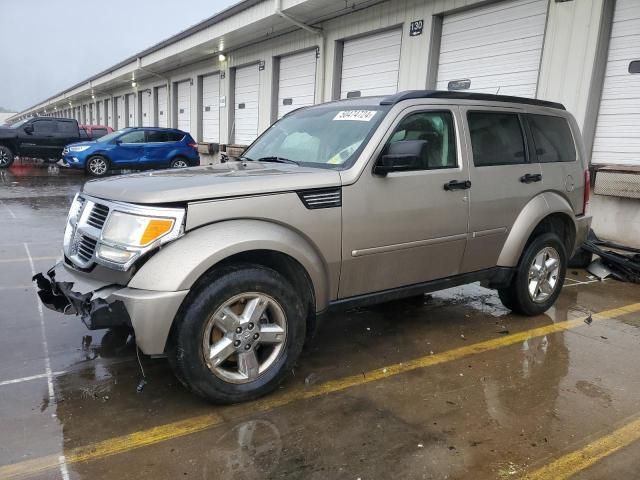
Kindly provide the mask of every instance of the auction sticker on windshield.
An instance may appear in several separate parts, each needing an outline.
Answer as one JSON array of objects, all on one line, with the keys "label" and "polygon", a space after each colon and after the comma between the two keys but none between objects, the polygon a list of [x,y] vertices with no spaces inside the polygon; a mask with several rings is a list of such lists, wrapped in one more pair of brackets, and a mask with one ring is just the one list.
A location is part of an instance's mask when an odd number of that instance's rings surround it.
[{"label": "auction sticker on windshield", "polygon": [[341,111],[337,113],[333,120],[337,120],[358,121],[362,121],[369,122],[375,115],[378,111],[364,110],[349,110],[347,111]]}]

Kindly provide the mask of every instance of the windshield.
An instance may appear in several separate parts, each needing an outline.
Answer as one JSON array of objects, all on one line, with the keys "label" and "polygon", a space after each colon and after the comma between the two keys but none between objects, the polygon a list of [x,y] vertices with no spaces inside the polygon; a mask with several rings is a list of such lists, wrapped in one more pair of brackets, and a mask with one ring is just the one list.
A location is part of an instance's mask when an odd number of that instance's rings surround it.
[{"label": "windshield", "polygon": [[119,130],[95,139],[98,142],[108,142],[123,134],[132,129],[130,128],[127,128]]},{"label": "windshield", "polygon": [[24,119],[20,121],[11,125],[10,124],[10,128],[15,129],[19,128],[31,119]]},{"label": "windshield", "polygon": [[257,160],[264,159],[290,161],[309,166],[321,166],[329,168],[346,168],[350,167],[386,113],[388,107],[372,106],[360,106],[356,109],[350,109],[343,103],[305,109],[287,115],[271,127],[246,150],[242,158],[248,160]]}]

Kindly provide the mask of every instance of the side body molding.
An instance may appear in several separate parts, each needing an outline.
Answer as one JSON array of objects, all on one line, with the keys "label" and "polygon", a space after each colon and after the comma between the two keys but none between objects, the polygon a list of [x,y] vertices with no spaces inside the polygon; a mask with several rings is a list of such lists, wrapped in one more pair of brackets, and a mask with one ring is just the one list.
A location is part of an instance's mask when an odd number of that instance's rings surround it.
[{"label": "side body molding", "polygon": [[288,255],[298,261],[307,272],[313,284],[316,301],[316,307],[318,311],[325,309],[330,300],[328,268],[324,260],[314,247],[301,235],[290,229],[270,221],[245,219],[224,221],[201,227],[186,233],[179,241],[169,244],[150,258],[133,277],[128,286],[130,288],[155,291],[176,292],[190,289],[197,279],[209,269],[226,258],[239,253],[257,250],[272,250]]},{"label": "side body molding", "polygon": [[553,213],[561,213],[565,214],[572,219],[575,229],[575,215],[571,206],[568,201],[558,194],[550,192],[544,192],[533,198],[522,210],[513,225],[504,244],[498,259],[497,265],[503,267],[512,267],[516,266],[528,239],[535,228],[544,218]]}]

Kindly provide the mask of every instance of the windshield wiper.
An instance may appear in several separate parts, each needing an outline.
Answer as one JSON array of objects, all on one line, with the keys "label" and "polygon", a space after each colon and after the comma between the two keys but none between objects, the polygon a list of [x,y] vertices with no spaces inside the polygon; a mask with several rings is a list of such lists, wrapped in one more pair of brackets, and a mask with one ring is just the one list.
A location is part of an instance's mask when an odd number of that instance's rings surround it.
[{"label": "windshield wiper", "polygon": [[282,163],[287,164],[300,165],[299,162],[285,158],[276,156],[266,156],[268,157],[263,157],[256,160],[256,161],[263,162],[267,162]]}]

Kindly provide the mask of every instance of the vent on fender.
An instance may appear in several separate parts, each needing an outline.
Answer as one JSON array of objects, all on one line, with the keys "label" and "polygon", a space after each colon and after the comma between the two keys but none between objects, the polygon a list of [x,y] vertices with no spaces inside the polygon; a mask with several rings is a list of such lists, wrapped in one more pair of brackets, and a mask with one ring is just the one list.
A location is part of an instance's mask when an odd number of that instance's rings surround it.
[{"label": "vent on fender", "polygon": [[299,196],[306,208],[311,209],[332,208],[341,206],[341,187],[332,187],[330,188],[325,188],[301,191],[297,192]]}]

